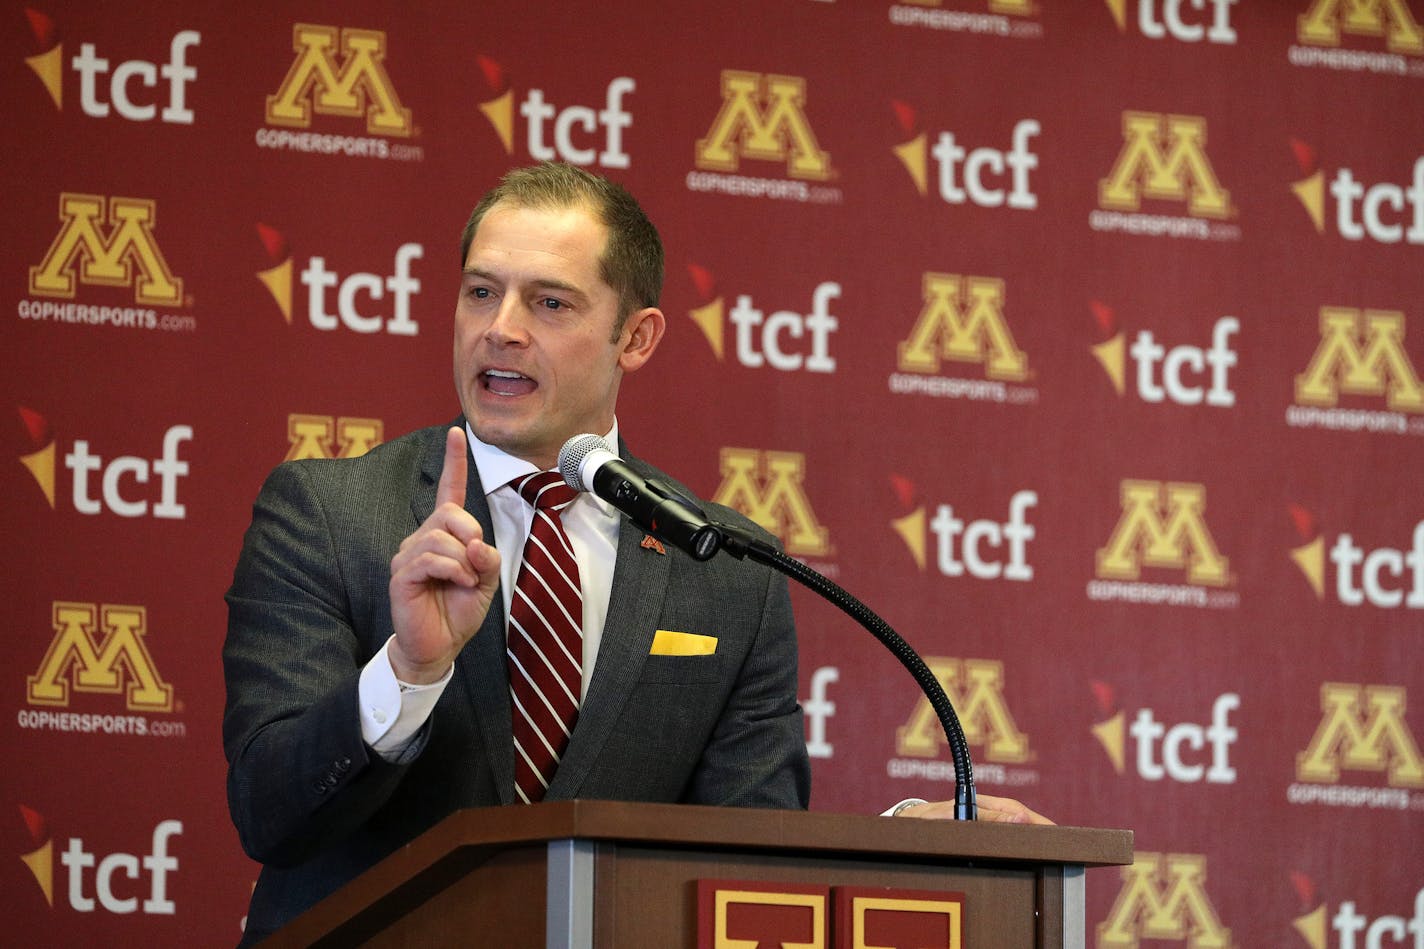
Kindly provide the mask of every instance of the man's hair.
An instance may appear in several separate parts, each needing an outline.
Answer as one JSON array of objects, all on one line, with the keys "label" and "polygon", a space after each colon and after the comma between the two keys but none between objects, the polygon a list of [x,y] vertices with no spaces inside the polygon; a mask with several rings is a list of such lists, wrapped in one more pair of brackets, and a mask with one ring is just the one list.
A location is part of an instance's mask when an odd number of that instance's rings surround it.
[{"label": "man's hair", "polygon": [[510,171],[477,203],[462,233],[461,266],[465,263],[477,229],[485,214],[499,202],[525,209],[557,209],[586,206],[608,229],[608,239],[600,259],[600,276],[619,295],[619,311],[615,326],[615,338],[621,331],[624,321],[635,309],[658,306],[663,281],[664,253],[658,232],[634,198],[623,186],[568,164],[547,162]]}]

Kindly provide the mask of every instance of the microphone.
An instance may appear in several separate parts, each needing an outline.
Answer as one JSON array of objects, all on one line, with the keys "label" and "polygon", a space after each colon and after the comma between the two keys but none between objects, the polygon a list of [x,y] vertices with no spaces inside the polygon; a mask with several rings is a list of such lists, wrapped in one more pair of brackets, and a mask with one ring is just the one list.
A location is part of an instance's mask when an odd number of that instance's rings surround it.
[{"label": "microphone", "polygon": [[562,447],[559,454],[559,471],[568,485],[578,491],[589,491],[616,507],[640,527],[660,540],[671,544],[699,561],[707,561],[715,555],[723,543],[723,536],[719,528],[711,524],[696,503],[660,481],[645,479],[607,448],[602,438],[591,433],[572,436]]}]

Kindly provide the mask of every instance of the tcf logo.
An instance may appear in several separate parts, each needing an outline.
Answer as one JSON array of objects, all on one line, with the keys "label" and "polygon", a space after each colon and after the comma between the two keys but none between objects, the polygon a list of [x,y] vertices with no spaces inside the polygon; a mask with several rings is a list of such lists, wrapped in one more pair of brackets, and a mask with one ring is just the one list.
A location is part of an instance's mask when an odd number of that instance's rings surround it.
[{"label": "tcf logo", "polygon": [[[99,908],[114,914],[174,915],[177,906],[167,892],[169,875],[179,870],[179,859],[168,851],[172,839],[184,831],[180,820],[161,820],[153,829],[148,853],[142,855],[125,852],[114,852],[102,856],[90,849],[82,838],[70,837],[59,861],[67,871],[67,886],[64,892],[71,910],[88,914]],[[20,857],[30,870],[50,906],[54,906],[55,886],[53,858],[54,843],[42,814],[21,804],[21,810],[36,848]],[[148,878],[147,895],[139,902],[144,889],[115,883],[116,876],[137,882],[144,875]]]},{"label": "tcf logo", "polygon": [[[423,260],[424,249],[419,243],[404,243],[396,248],[390,274],[361,271],[343,273],[329,266],[326,256],[319,254],[311,256],[297,278],[306,287],[307,319],[313,328],[323,331],[347,330],[366,335],[383,333],[394,336],[418,336],[419,325],[412,315],[412,300],[421,291],[422,283],[412,272],[414,262]],[[285,235],[275,227],[259,223],[256,230],[272,266],[254,274],[267,289],[288,324],[292,324],[294,298],[293,277],[294,259]],[[390,301],[389,316],[381,305],[388,297]]]},{"label": "tcf logo", "polygon": [[[1210,8],[1210,26],[1204,25],[1204,18],[1195,16],[1184,17],[1182,10],[1184,0],[1135,0],[1138,27],[1143,36],[1155,40],[1169,38],[1186,43],[1198,43],[1204,40],[1217,44],[1236,44],[1237,34],[1231,23],[1231,8],[1239,0],[1186,0],[1191,6],[1200,12],[1209,2]],[[1127,32],[1128,0],[1105,0],[1120,32]]]},{"label": "tcf logo", "polygon": [[[529,88],[518,105],[518,113],[526,122],[524,145],[530,158],[539,161],[563,161],[573,165],[621,169],[630,168],[630,156],[624,149],[623,133],[633,125],[633,116],[624,105],[625,98],[636,90],[636,82],[632,77],[618,76],[609,81],[604,91],[602,108],[579,103],[557,104],[542,88]],[[493,96],[478,106],[496,132],[507,153],[513,154],[515,146],[514,89],[510,87],[502,64],[486,55],[474,57]]]},{"label": "tcf logo", "polygon": [[[181,446],[194,438],[192,425],[172,425],[163,433],[161,455],[152,459],[131,455],[107,456],[94,452],[88,438],[77,438],[63,458],[64,466],[73,473],[71,498],[74,509],[84,515],[99,515],[106,512],[128,518],[148,517],[181,520],[186,518],[187,509],[178,496],[179,480],[188,476],[191,464],[180,456]],[[33,450],[20,458],[42,490],[51,508],[56,504],[56,456],[59,445],[46,418],[32,409],[20,408],[20,414],[31,439]],[[158,482],[158,492],[143,489],[155,475]],[[99,485],[96,492],[91,485],[91,474]]]},{"label": "tcf logo", "polygon": [[1231,338],[1240,330],[1240,321],[1233,316],[1222,316],[1213,324],[1209,347],[1184,343],[1168,348],[1151,329],[1140,329],[1130,347],[1126,343],[1126,331],[1121,328],[1114,312],[1100,301],[1093,301],[1092,311],[1106,339],[1091,348],[1120,396],[1127,390],[1127,359],[1129,355],[1136,368],[1133,377],[1137,396],[1145,402],[1157,404],[1166,401],[1185,406],[1233,407],[1237,398],[1229,380],[1229,371],[1237,365],[1238,355],[1231,345]]},{"label": "tcf logo", "polygon": [[831,353],[830,338],[839,328],[839,319],[830,312],[831,302],[841,296],[841,284],[833,281],[822,281],[812,290],[810,311],[803,314],[794,309],[775,310],[769,314],[759,306],[751,293],[739,293],[729,314],[726,310],[725,298],[716,292],[714,278],[707,268],[691,264],[688,269],[702,299],[707,301],[689,312],[689,317],[697,324],[717,358],[724,359],[724,326],[728,320],[735,329],[735,357],[742,366],[757,369],[765,367],[784,372],[835,373],[837,362]]},{"label": "tcf logo", "polygon": [[[1209,725],[1187,721],[1172,723],[1147,706],[1137,711],[1130,726],[1126,726],[1127,712],[1120,710],[1093,726],[1092,732],[1104,749],[1118,774],[1126,773],[1126,743],[1129,735],[1135,745],[1133,763],[1139,777],[1154,783],[1166,779],[1180,783],[1235,784],[1238,775],[1230,760],[1230,749],[1240,736],[1229,720],[1230,714],[1240,708],[1240,695],[1230,692],[1219,695],[1212,701]],[[1093,688],[1105,714],[1113,712],[1116,705],[1115,690],[1106,682],[1093,682]],[[1210,746],[1209,754],[1201,754]]]},{"label": "tcf logo", "polygon": [[[95,118],[107,118],[113,111],[128,121],[147,122],[156,118],[165,123],[190,125],[194,123],[194,113],[186,101],[187,85],[197,79],[197,69],[186,61],[189,50],[201,44],[201,34],[193,30],[181,30],[170,39],[168,61],[162,65],[142,58],[116,61],[101,53],[94,43],[84,42],[69,64],[79,78],[80,106],[85,115]],[[32,33],[43,52],[26,59],[27,64],[41,80],[57,108],[62,110],[64,96],[63,71],[65,66],[63,44],[56,42],[57,30],[52,19],[38,11],[27,10]],[[153,95],[136,94],[133,88],[156,89],[161,79],[167,82],[167,101],[161,112]]]},{"label": "tcf logo", "polygon": [[892,102],[898,120],[907,135],[914,136],[893,149],[922,196],[929,196],[929,158],[934,158],[937,168],[936,181],[939,198],[951,206],[969,203],[979,207],[1030,210],[1037,208],[1037,196],[1031,188],[1030,173],[1038,167],[1038,157],[1030,148],[1029,141],[1042,131],[1037,119],[1028,118],[1017,121],[1010,134],[1011,144],[1005,151],[986,145],[970,149],[960,143],[952,130],[939,131],[934,146],[928,146],[929,133],[918,130],[916,110],[905,102]]},{"label": "tcf logo", "polygon": [[[1015,490],[1008,502],[1009,512],[1006,520],[1000,521],[995,517],[968,519],[961,506],[958,514],[953,504],[939,504],[930,518],[928,504],[920,503],[906,514],[891,521],[891,525],[904,541],[920,570],[925,570],[928,562],[928,539],[931,532],[936,540],[934,563],[940,574],[947,577],[969,576],[981,580],[1031,581],[1035,573],[1027,558],[1027,545],[1036,537],[1036,528],[1028,521],[1028,511],[1038,505],[1039,496],[1035,490]],[[913,481],[893,474],[891,480],[903,507],[908,507],[917,493]]]},{"label": "tcf logo", "polygon": [[[1302,506],[1292,504],[1289,511],[1303,543],[1290,551],[1290,556],[1305,577],[1318,599],[1325,600],[1327,559],[1336,569],[1334,588],[1337,600],[1346,607],[1358,607],[1366,604],[1385,609],[1424,609],[1424,520],[1414,523],[1409,550],[1388,546],[1369,548],[1361,546],[1352,532],[1341,532],[1327,550],[1326,535],[1320,530],[1315,514]],[[1396,582],[1386,582],[1385,576],[1394,577]]]},{"label": "tcf logo", "polygon": [[1416,245],[1424,244],[1424,156],[1417,157],[1409,171],[1410,183],[1405,185],[1389,181],[1369,183],[1356,177],[1355,171],[1347,166],[1338,168],[1328,186],[1326,171],[1321,167],[1313,147],[1301,139],[1292,138],[1290,143],[1303,177],[1291,184],[1291,189],[1306,211],[1318,233],[1324,234],[1326,229],[1326,192],[1336,200],[1335,227],[1340,236],[1349,241],[1361,241],[1366,238],[1384,244],[1406,243]]}]

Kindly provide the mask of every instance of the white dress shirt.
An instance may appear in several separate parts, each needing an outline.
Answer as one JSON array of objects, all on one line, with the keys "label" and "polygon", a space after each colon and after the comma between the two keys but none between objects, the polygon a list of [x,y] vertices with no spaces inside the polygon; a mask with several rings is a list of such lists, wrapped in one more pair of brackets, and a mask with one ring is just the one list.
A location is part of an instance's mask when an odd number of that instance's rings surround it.
[{"label": "white dress shirt", "polygon": [[[561,514],[561,522],[573,548],[578,565],[583,601],[583,655],[581,675],[581,699],[587,692],[608,610],[620,525],[619,511],[591,493],[581,493]],[[363,739],[387,760],[397,760],[426,721],[453,674],[453,666],[439,682],[424,686],[398,682],[387,654],[389,640],[362,670],[359,687],[360,714]],[[499,588],[507,618],[523,550],[534,516],[534,510],[509,482],[539,469],[533,465],[476,439],[467,423],[466,436],[491,513],[496,548],[501,559]],[[617,454],[617,421],[604,437],[608,449]]]}]

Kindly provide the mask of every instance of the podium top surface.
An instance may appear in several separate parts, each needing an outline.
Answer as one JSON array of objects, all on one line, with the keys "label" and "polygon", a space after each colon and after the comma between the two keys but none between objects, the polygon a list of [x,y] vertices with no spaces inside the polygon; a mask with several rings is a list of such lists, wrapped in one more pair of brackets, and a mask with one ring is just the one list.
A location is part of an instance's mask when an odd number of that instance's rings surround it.
[{"label": "podium top surface", "polygon": [[1127,830],[933,820],[797,811],[585,800],[575,800],[524,806],[472,809],[453,813],[424,836],[474,846],[572,838],[620,842],[627,845],[674,846],[742,850],[773,850],[921,858],[1105,866],[1132,863],[1133,834]]}]

